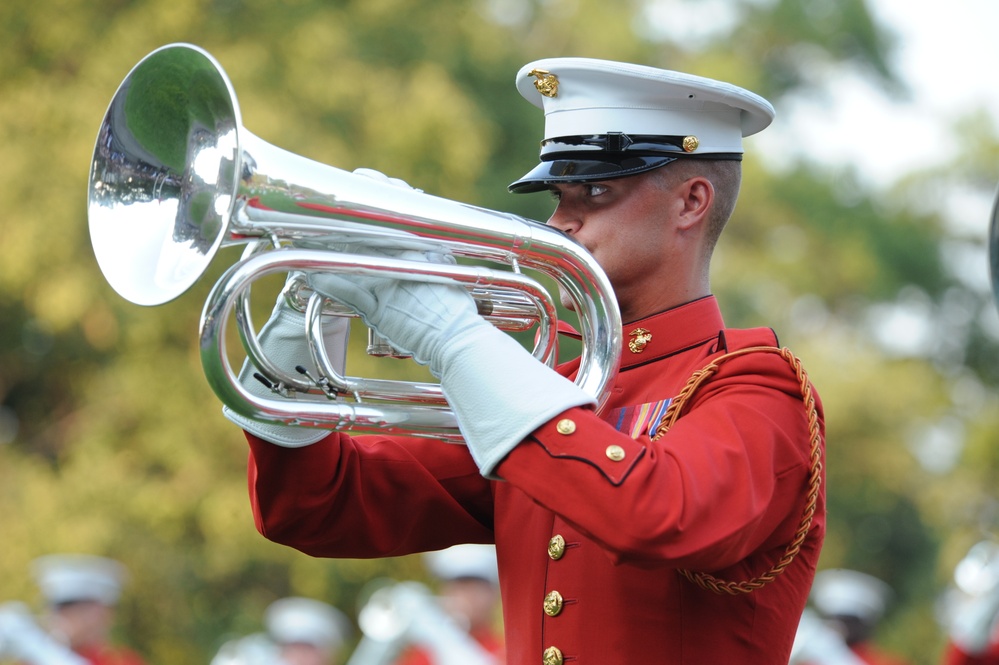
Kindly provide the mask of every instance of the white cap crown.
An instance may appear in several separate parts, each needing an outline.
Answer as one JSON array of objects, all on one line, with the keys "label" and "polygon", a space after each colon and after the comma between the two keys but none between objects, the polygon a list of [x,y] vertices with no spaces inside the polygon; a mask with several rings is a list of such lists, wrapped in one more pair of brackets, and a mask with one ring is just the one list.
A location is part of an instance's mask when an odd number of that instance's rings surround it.
[{"label": "white cap crown", "polygon": [[[545,139],[567,136],[619,132],[629,134],[696,136],[699,142],[698,152],[742,152],[742,137],[760,132],[771,123],[775,114],[772,105],[760,96],[731,84],[689,74],[639,65],[583,58],[556,58],[536,61],[525,65],[517,75],[517,88],[527,100],[545,111]],[[543,94],[545,77],[556,89]]]},{"label": "white cap crown", "polygon": [[127,575],[125,567],[117,561],[102,557],[82,554],[54,554],[38,558],[33,562],[32,570],[40,590],[46,602],[51,605],[80,601],[96,601],[106,605],[115,605],[119,599]]},{"label": "white cap crown", "polygon": [[349,621],[341,611],[324,602],[304,597],[287,597],[274,602],[266,609],[264,620],[268,633],[275,642],[284,644],[293,643],[303,643],[330,650],[338,649],[351,633]]},{"label": "white cap crown", "polygon": [[856,571],[844,569],[830,569],[819,572],[815,577],[811,595],[813,604],[825,616],[853,616],[869,622],[877,621],[883,616],[892,595],[891,588],[881,580],[870,575]]},{"label": "white cap crown", "polygon": [[551,58],[528,63],[518,73],[515,86],[523,97],[544,111],[545,125],[540,165],[509,187],[513,191],[536,191],[556,182],[582,182],[629,176],[663,166],[679,158],[742,159],[742,139],[766,128],[776,115],[771,104],[757,94],[731,84],[689,74],[628,63],[582,58]]},{"label": "white cap crown", "polygon": [[498,567],[495,546],[487,544],[459,544],[443,550],[425,553],[424,559],[429,571],[437,578],[443,580],[452,580],[466,578],[472,578],[481,579],[494,584],[498,583]]}]

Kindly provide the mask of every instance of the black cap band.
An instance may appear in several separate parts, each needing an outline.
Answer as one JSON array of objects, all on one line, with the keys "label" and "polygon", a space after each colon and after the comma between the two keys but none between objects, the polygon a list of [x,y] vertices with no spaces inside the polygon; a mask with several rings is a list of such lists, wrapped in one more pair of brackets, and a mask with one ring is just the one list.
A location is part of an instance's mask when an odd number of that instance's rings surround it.
[{"label": "black cap band", "polygon": [[742,160],[742,153],[706,153],[696,154],[685,149],[684,143],[692,137],[655,135],[630,135],[622,133],[610,133],[601,135],[589,135],[558,137],[543,141],[541,147],[541,163],[507,188],[514,193],[530,193],[544,190],[553,183],[592,182],[629,176],[652,170],[672,162],[679,158],[692,158],[726,160]]},{"label": "black cap band", "polygon": [[547,189],[549,184],[560,183],[601,181],[633,175],[654,169],[676,160],[678,156],[647,156],[635,155],[617,158],[609,153],[593,153],[594,159],[581,159],[577,157],[569,159],[556,159],[549,161],[543,161],[517,181],[508,186],[508,190],[514,193],[530,193]]},{"label": "black cap band", "polygon": [[544,140],[541,144],[541,158],[558,153],[588,151],[599,151],[613,153],[625,152],[642,154],[685,153],[691,151],[684,148],[684,142],[693,138],[688,136],[633,135],[617,132],[598,135],[585,135],[558,137]]}]

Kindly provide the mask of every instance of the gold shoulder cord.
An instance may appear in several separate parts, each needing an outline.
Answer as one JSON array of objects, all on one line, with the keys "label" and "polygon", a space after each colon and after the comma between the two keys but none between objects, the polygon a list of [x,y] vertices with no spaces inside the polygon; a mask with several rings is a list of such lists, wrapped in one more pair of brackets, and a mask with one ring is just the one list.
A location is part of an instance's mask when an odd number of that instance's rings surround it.
[{"label": "gold shoulder cord", "polygon": [[730,595],[749,593],[764,586],[775,579],[792,561],[799,551],[808,533],[816,508],[821,482],[822,467],[820,446],[821,440],[819,429],[817,408],[810,383],[801,363],[788,349],[768,346],[757,346],[739,350],[721,356],[693,374],[687,383],[667,409],[662,421],[651,437],[654,442],[665,434],[678,418],[685,404],[697,389],[716,372],[721,364],[730,359],[750,353],[761,352],[777,353],[789,363],[798,378],[802,398],[806,408],[810,439],[810,478],[805,506],[799,526],[794,537],[788,545],[783,555],[771,569],[756,578],[741,582],[721,580],[707,573],[690,571],[685,569],[678,570],[682,575],[703,588],[719,594],[726,593]]}]

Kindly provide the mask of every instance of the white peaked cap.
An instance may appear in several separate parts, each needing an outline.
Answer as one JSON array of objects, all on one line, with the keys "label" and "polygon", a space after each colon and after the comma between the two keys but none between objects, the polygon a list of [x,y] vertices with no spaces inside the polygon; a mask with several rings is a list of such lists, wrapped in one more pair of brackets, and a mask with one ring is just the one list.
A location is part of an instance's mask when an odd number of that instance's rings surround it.
[{"label": "white peaked cap", "polygon": [[[630,163],[616,172],[594,173],[590,180],[620,177],[649,170],[685,156],[736,159],[743,153],[742,139],[766,128],[776,116],[772,105],[760,96],[731,84],[685,73],[626,63],[584,58],[551,58],[528,63],[517,73],[516,86],[523,97],[544,111],[545,123],[542,161],[606,160],[612,162],[643,153],[645,164]],[[674,146],[638,140],[625,154],[612,145],[588,142],[546,146],[548,142],[565,137],[597,137],[620,133],[632,137],[689,137],[697,139],[690,143],[676,142]],[[590,172],[583,166],[565,174],[557,167],[546,182],[585,181]],[[543,173],[536,169],[511,186],[512,191],[537,191]]]},{"label": "white peaked cap", "polygon": [[890,587],[882,581],[870,575],[856,571],[843,569],[829,569],[817,573],[813,585],[811,595],[813,604],[825,616],[854,616],[869,622],[877,621],[883,616],[892,595]]},{"label": "white peaked cap", "polygon": [[331,650],[339,648],[351,633],[349,620],[341,611],[330,605],[321,601],[302,597],[288,597],[276,601],[269,606],[265,612],[264,620],[268,633],[275,642],[284,644],[293,643],[304,643]]},{"label": "white peaked cap", "polygon": [[46,602],[51,605],[77,601],[95,601],[108,605],[116,605],[127,576],[126,568],[117,561],[102,557],[82,554],[54,554],[37,558],[32,565],[32,571],[41,592]]},{"label": "white peaked cap", "polygon": [[466,578],[475,578],[484,580],[494,584],[498,584],[498,569],[495,546],[487,544],[459,544],[443,550],[425,553],[424,557],[428,570],[437,578],[445,581]]}]

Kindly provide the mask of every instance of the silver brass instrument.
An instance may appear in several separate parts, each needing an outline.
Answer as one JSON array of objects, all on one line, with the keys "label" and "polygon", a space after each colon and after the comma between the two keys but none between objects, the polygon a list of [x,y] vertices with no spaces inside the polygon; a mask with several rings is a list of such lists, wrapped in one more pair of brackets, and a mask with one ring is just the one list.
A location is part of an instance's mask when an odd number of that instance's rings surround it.
[{"label": "silver brass instrument", "polygon": [[433,596],[428,588],[417,582],[409,581],[386,585],[374,591],[358,616],[358,623],[364,635],[346,665],[390,665],[396,661],[403,649],[410,645],[418,647],[431,655],[432,662],[442,665],[499,665],[498,660],[465,631],[456,620],[448,615]]},{"label": "silver brass instrument", "polygon": [[989,259],[990,281],[994,301],[999,307],[999,190],[997,190],[994,196],[987,242],[988,246]]},{"label": "silver brass instrument", "polygon": [[[321,377],[292,376],[277,369],[261,352],[250,317],[249,292],[254,280],[273,273],[328,271],[463,284],[473,295],[482,313],[500,329],[523,329],[539,325],[534,355],[551,366],[557,357],[555,307],[543,286],[520,271],[523,267],[551,277],[573,300],[584,345],[576,383],[602,405],[618,364],[621,342],[620,314],[607,277],[584,248],[563,233],[534,221],[441,198],[318,163],[272,146],[242,128],[239,107],[229,79],[214,58],[195,46],[174,43],[151,52],[132,69],[113,97],[99,131],[91,167],[88,212],[92,244],[103,274],[118,294],[139,305],[158,305],[176,298],[199,279],[221,246],[247,244],[243,257],[214,285],[201,317],[200,346],[204,372],[213,390],[232,410],[259,421],[355,431],[407,433],[457,440],[459,430],[438,385],[339,376],[319,342],[323,317],[349,314],[305,289],[287,295],[308,313],[305,332]],[[226,326],[234,313],[248,358],[280,393],[306,396],[297,400],[257,398],[240,385],[225,353]],[[475,265],[432,264],[371,256],[368,248],[435,251],[460,259],[501,263],[502,271]]]}]

